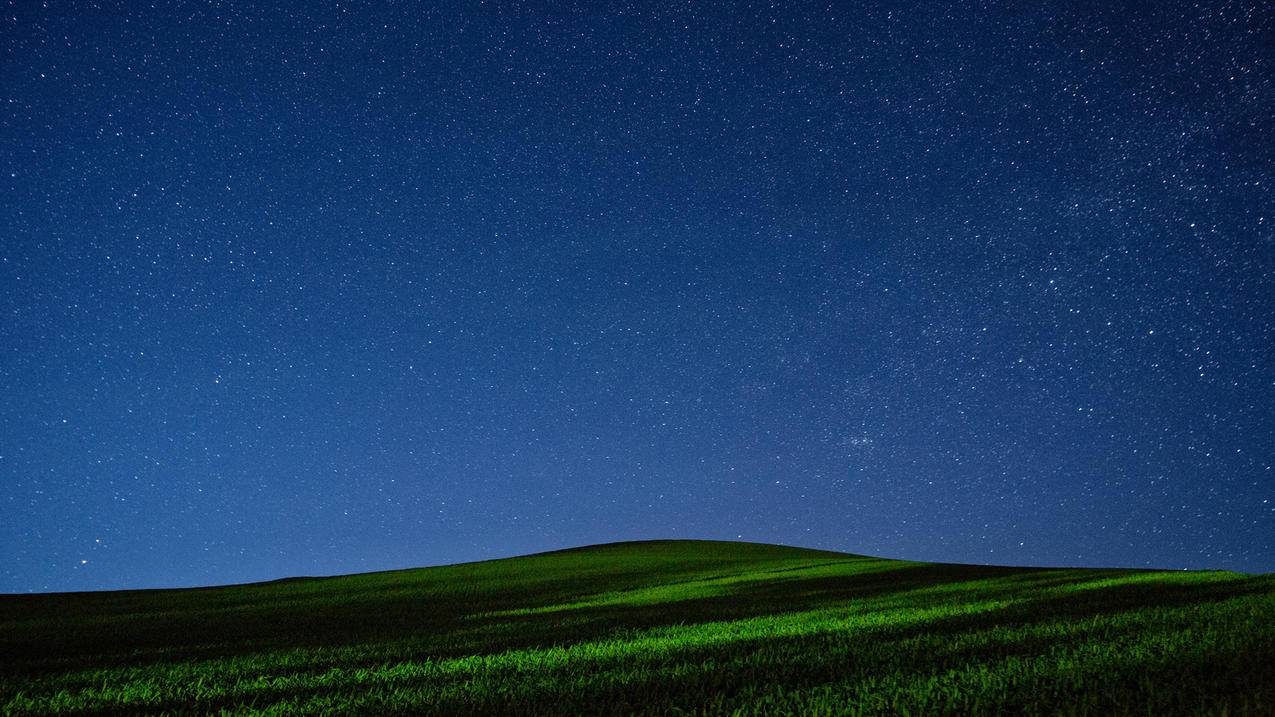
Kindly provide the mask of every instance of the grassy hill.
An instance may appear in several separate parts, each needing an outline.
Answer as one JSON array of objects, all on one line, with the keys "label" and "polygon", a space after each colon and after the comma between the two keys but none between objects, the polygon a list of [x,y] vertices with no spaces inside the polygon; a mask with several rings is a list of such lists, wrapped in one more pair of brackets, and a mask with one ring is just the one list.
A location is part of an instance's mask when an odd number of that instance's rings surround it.
[{"label": "grassy hill", "polygon": [[0,596],[0,710],[5,714],[261,711],[465,714],[729,713],[898,714],[972,713],[1051,714],[1275,714],[1275,577],[1206,572],[1009,568],[915,563],[769,545],[694,540],[615,544],[456,566],[201,589]]}]

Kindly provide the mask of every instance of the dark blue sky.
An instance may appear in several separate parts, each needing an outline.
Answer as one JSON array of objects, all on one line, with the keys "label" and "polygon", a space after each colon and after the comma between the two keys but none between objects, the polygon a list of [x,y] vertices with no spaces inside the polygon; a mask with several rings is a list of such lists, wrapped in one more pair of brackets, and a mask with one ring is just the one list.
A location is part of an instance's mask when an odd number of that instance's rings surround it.
[{"label": "dark blue sky", "polygon": [[603,541],[663,537],[740,538],[924,560],[1051,565],[1107,565],[1275,570],[1275,14],[1265,2],[984,4],[836,3],[450,3],[428,10],[411,3],[7,3],[0,32],[0,591],[184,586],[466,561]]}]

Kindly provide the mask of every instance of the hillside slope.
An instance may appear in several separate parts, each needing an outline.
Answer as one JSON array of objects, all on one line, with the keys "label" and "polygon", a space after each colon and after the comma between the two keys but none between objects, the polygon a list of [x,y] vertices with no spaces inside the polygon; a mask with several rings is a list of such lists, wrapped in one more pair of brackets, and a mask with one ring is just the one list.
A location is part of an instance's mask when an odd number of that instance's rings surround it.
[{"label": "hillside slope", "polygon": [[1275,578],[1228,573],[1010,568],[913,563],[770,545],[697,541],[657,541],[615,544],[455,566],[200,589],[0,597],[0,703],[3,714],[201,712],[249,707],[275,712],[460,713],[802,712],[891,714],[900,712],[1152,714],[1275,713]]}]

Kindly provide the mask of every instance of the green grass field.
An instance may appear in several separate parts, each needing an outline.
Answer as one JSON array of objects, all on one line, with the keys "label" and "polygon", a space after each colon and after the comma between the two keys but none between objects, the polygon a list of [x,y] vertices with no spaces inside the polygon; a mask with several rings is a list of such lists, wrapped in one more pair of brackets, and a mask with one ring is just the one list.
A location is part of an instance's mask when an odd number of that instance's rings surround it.
[{"label": "green grass field", "polygon": [[691,541],[659,541],[607,545],[519,558],[443,567],[206,589],[0,596],[0,704],[5,715],[250,711],[270,713],[765,714],[1275,714],[1275,576],[1211,572],[1006,568],[904,562],[759,544]]}]

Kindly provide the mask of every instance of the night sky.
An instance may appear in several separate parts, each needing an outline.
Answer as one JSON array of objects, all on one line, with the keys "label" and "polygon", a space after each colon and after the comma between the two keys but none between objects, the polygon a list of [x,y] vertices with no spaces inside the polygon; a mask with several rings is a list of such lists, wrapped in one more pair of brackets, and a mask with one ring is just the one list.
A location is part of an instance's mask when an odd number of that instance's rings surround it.
[{"label": "night sky", "polygon": [[161,3],[16,1],[0,21],[0,592],[181,586],[441,564],[633,538],[706,538],[774,542],[909,559],[1008,564],[1275,570],[1275,11],[1262,0],[1193,3],[881,3],[482,3]]}]

